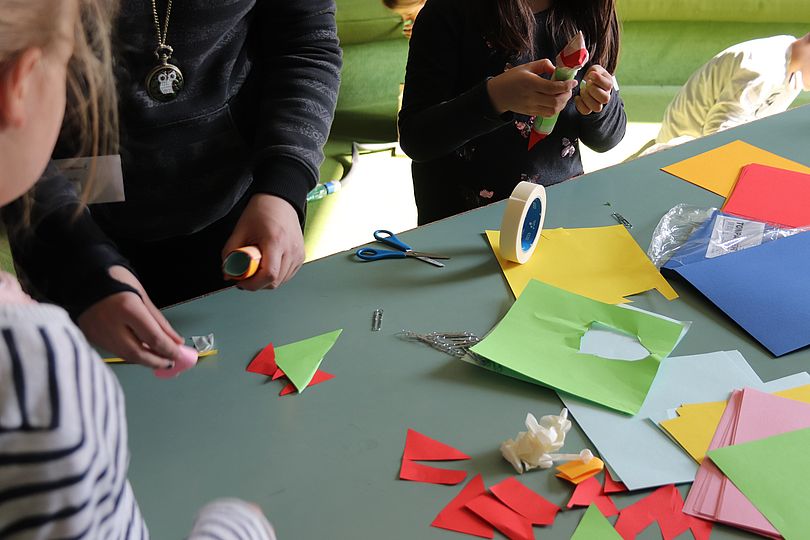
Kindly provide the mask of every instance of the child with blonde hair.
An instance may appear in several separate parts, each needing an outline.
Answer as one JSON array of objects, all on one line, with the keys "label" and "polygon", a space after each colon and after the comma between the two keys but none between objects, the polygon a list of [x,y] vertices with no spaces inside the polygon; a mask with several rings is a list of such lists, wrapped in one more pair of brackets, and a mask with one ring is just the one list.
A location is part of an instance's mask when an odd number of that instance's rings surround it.
[{"label": "child with blonde hair", "polygon": [[[149,538],[127,477],[129,457],[123,395],[118,382],[62,308],[31,301],[11,274],[0,274],[0,538]],[[26,193],[45,170],[67,109],[68,126],[82,148],[97,156],[108,140],[104,133],[116,133],[115,106],[107,38],[114,2],[101,0],[0,0],[0,171],[0,205],[5,205]],[[272,527],[255,506],[231,499],[213,502],[200,513],[190,538],[274,539]]]}]

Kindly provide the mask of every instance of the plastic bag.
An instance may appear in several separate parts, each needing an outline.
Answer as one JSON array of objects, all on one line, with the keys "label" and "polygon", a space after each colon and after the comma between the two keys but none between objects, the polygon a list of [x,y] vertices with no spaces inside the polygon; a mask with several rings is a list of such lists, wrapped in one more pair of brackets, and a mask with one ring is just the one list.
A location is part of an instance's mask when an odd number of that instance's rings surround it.
[{"label": "plastic bag", "polygon": [[676,267],[708,258],[712,258],[732,253],[768,242],[810,230],[810,227],[788,229],[723,213],[714,208],[702,208],[683,204],[679,204],[666,213],[654,231],[648,254],[653,263],[659,268],[663,266]]}]

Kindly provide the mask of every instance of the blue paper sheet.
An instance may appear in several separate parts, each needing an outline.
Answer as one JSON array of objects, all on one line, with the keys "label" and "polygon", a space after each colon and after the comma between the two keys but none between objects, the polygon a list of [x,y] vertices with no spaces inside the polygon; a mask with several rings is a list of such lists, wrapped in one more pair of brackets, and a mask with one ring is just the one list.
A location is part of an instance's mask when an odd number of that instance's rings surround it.
[{"label": "blue paper sheet", "polygon": [[807,276],[810,265],[810,231],[723,256],[685,265],[672,269],[688,281],[710,300],[777,357],[806,346],[810,344],[810,283]]},{"label": "blue paper sheet", "polygon": [[[776,387],[763,383],[738,351],[729,351],[690,356],[666,358],[662,363],[639,414],[630,417],[561,393],[560,398],[604,459],[631,491],[674,483],[693,482],[697,469],[697,464],[652,423],[650,416],[659,417],[664,411],[688,403],[725,400],[733,389],[750,387],[766,391]],[[796,386],[810,382],[810,375],[803,373],[801,379],[792,376],[791,381]]]}]

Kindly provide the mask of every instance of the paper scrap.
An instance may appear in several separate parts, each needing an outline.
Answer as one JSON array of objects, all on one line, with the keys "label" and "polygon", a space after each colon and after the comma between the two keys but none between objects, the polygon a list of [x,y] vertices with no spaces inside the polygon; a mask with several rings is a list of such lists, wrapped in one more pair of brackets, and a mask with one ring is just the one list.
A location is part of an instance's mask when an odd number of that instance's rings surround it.
[{"label": "paper scrap", "polygon": [[571,537],[571,540],[620,540],[621,537],[601,512],[593,505],[588,507],[574,533]]},{"label": "paper scrap", "polygon": [[743,141],[738,140],[674,164],[661,168],[666,172],[724,197],[728,196],[731,192],[743,167],[753,163],[781,168],[804,173],[810,173],[810,167],[792,161],[761,149]]},{"label": "paper scrap", "polygon": [[739,178],[723,208],[724,212],[752,220],[793,228],[810,226],[810,207],[807,203],[810,198],[810,174],[797,172],[758,164],[752,164],[742,168]]},{"label": "paper scrap", "polygon": [[563,464],[557,467],[558,474],[555,476],[575,484],[578,484],[596,475],[604,469],[604,461],[594,456],[587,464],[580,461],[571,461]]},{"label": "paper scrap", "polygon": [[403,454],[404,459],[420,461],[442,461],[465,460],[472,459],[468,455],[446,444],[422,434],[412,429],[408,429],[406,436],[405,448]]},{"label": "paper scrap", "polygon": [[656,289],[669,301],[679,297],[623,225],[604,227],[572,229],[547,229],[543,231],[537,250],[526,264],[518,264],[501,258],[499,246],[500,232],[487,230],[486,234],[490,244],[515,297],[520,295],[530,280],[537,279],[554,286],[604,303],[615,304],[629,302],[626,297]]},{"label": "paper scrap", "polygon": [[618,514],[619,512],[612,500],[608,496],[604,494],[603,487],[595,477],[590,477],[578,484],[567,504],[567,508],[595,505],[606,518]]},{"label": "paper scrap", "polygon": [[[640,409],[658,369],[661,359],[669,354],[681,337],[685,324],[661,319],[653,315],[602,303],[571,293],[533,279],[505,316],[486,338],[471,348],[473,352],[499,365],[559,391],[579,396],[607,407],[633,415]],[[647,358],[636,361],[613,360],[579,352],[580,341],[594,321],[617,331],[634,335],[650,353]]]},{"label": "paper scrap", "polygon": [[405,480],[428,483],[450,485],[455,485],[463,482],[467,475],[466,471],[458,470],[443,469],[429,466],[406,459],[402,459],[400,474],[400,479]]},{"label": "paper scrap", "polygon": [[810,498],[810,469],[803,465],[807,459],[807,451],[810,446],[810,429],[801,429],[772,437],[712,450],[707,454],[711,459],[734,484],[787,540],[805,538],[810,528],[810,514],[807,510],[807,502]]},{"label": "paper scrap", "polygon": [[628,490],[624,483],[617,481],[613,479],[608,468],[606,466],[605,471],[603,493],[605,495],[613,493],[624,492]]},{"label": "paper scrap", "polygon": [[534,540],[534,532],[530,521],[501,502],[491,494],[485,493],[468,502],[466,507],[488,522],[511,540]]},{"label": "paper scrap", "polygon": [[295,386],[299,392],[303,392],[318,369],[324,357],[332,347],[342,332],[338,330],[279,347],[275,349],[275,359],[278,367],[282,369],[288,378]]},{"label": "paper scrap", "polygon": [[621,510],[615,525],[615,529],[624,540],[632,540],[652,523],[657,522],[661,530],[664,540],[671,540],[690,529],[696,540],[708,540],[713,523],[683,514],[683,500],[679,492],[674,485],[667,485],[659,488],[643,499]]},{"label": "paper scrap", "polygon": [[726,401],[720,401],[679,407],[676,412],[680,415],[676,418],[659,422],[660,427],[666,431],[698,464],[702,462],[726,405]]},{"label": "paper scrap", "polygon": [[275,358],[275,351],[272,343],[270,343],[260,351],[249,364],[246,369],[246,371],[272,377],[278,368]]},{"label": "paper scrap", "polygon": [[[321,370],[318,370],[308,384],[307,387],[308,388],[335,378],[335,375],[325,372]],[[282,396],[295,393],[296,391],[295,385],[290,381],[281,391],[278,395]]]},{"label": "paper scrap", "polygon": [[482,477],[479,473],[470,480],[436,517],[431,524],[432,526],[462,533],[490,539],[494,538],[494,528],[486,521],[466,507],[466,503],[487,492],[486,491]]},{"label": "paper scrap", "polygon": [[560,508],[524,485],[513,476],[503,481],[490,487],[490,491],[503,503],[526,518],[534,525],[552,525]]}]

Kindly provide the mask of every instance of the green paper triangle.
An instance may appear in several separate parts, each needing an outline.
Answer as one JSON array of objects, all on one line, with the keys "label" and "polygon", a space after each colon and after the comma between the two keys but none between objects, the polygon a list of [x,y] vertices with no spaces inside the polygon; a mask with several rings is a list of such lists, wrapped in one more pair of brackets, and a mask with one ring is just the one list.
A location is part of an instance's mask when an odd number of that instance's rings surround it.
[{"label": "green paper triangle", "polygon": [[621,540],[621,536],[616,531],[607,519],[595,505],[591,504],[586,511],[572,537],[571,540]]},{"label": "green paper triangle", "polygon": [[807,456],[810,449],[810,429],[803,429],[750,442],[717,449],[709,452],[708,456],[735,485],[787,540],[806,539],[810,528],[810,514],[807,510],[810,497],[810,470],[807,466]]},{"label": "green paper triangle", "polygon": [[304,391],[318,369],[324,357],[332,347],[342,332],[342,328],[335,331],[310,338],[283,346],[275,349],[275,358],[278,366],[300,393]]}]

